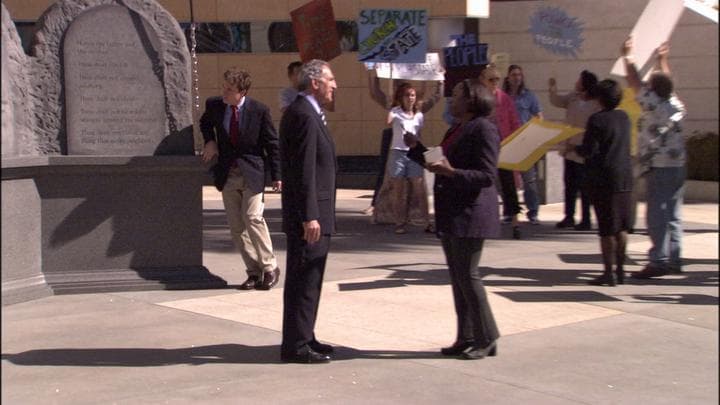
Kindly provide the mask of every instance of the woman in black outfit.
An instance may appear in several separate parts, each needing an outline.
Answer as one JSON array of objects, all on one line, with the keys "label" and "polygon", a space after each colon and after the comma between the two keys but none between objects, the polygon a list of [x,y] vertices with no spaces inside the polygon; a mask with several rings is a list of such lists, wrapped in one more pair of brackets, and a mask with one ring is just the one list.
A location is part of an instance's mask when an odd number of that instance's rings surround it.
[{"label": "woman in black outfit", "polygon": [[[631,223],[632,167],[630,153],[630,120],[625,112],[616,109],[622,98],[622,90],[619,84],[612,80],[603,80],[596,85],[593,96],[601,106],[603,110],[590,116],[588,120],[582,144],[576,147],[576,151],[586,159],[585,164],[589,196],[598,220],[599,232],[604,268],[604,273],[588,283],[592,285],[604,285],[613,286],[624,283],[624,264],[627,235]],[[615,265],[615,274],[612,273]]]},{"label": "woman in black outfit", "polygon": [[[496,126],[487,119],[494,109],[494,95],[476,79],[467,79],[454,86],[450,111],[460,122],[448,130],[441,144],[445,158],[440,161],[424,165],[427,169],[436,174],[434,188],[434,199],[437,233],[441,239],[450,275],[457,319],[457,339],[452,345],[441,350],[443,355],[459,355],[464,359],[478,359],[496,355],[497,348],[496,341],[500,335],[489,304],[478,267],[485,238],[499,236],[500,225],[496,184],[500,138]],[[421,152],[424,148],[420,143],[411,146],[410,156],[422,161]]]}]

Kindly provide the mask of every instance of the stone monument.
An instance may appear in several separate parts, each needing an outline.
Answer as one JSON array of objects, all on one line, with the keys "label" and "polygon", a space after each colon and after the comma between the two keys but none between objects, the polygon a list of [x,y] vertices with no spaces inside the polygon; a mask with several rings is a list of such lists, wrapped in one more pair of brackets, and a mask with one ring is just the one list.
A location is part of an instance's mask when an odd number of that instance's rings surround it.
[{"label": "stone monument", "polygon": [[186,43],[177,21],[154,0],[59,0],[41,16],[29,56],[24,55],[13,24],[3,4],[2,24],[3,72],[2,105],[3,130],[2,139],[2,304],[17,302],[48,294],[146,289],[209,288],[226,286],[226,282],[210,273],[202,264],[202,185],[207,174],[193,148],[190,58]]}]

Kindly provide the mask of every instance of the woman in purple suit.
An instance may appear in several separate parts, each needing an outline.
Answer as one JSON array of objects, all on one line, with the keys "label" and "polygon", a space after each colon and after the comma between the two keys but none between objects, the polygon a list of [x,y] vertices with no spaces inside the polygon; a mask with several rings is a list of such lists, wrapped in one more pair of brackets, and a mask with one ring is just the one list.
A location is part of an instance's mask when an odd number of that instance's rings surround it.
[{"label": "woman in purple suit", "polygon": [[[476,79],[467,79],[455,85],[452,95],[450,111],[457,120],[455,125],[448,130],[441,144],[445,158],[437,162],[426,164],[426,168],[435,174],[434,197],[437,232],[441,240],[449,269],[458,324],[457,339],[452,345],[441,350],[442,354],[459,356],[464,359],[479,359],[496,354],[496,340],[500,337],[486,294],[478,267],[485,239],[499,236],[500,226],[496,182],[500,136],[495,125],[488,120],[493,111],[495,103],[493,94]],[[425,149],[418,142],[410,153],[417,158],[417,149]]]}]

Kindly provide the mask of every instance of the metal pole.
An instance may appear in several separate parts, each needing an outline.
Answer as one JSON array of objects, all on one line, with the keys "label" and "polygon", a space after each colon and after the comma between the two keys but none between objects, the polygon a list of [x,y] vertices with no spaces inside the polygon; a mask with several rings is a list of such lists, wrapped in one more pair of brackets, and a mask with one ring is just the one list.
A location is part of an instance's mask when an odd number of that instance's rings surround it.
[{"label": "metal pole", "polygon": [[198,61],[196,49],[197,45],[196,34],[196,24],[194,18],[194,13],[193,0],[189,0],[190,6],[191,24],[190,28],[191,56],[191,67],[192,89],[191,95],[192,101],[193,136],[195,148],[195,154],[198,155],[202,152],[204,143],[199,128],[200,103],[199,96],[199,84]]}]

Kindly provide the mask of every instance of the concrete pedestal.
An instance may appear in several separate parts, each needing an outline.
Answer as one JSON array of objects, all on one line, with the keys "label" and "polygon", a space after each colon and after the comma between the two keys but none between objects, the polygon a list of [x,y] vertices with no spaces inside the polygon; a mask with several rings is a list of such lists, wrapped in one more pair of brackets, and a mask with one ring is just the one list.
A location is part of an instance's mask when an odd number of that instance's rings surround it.
[{"label": "concrete pedestal", "polygon": [[23,301],[50,294],[161,289],[215,288],[226,286],[226,281],[210,273],[202,264],[202,184],[205,174],[198,157],[192,156],[124,157],[92,156],[47,156],[2,159],[2,304]]}]

